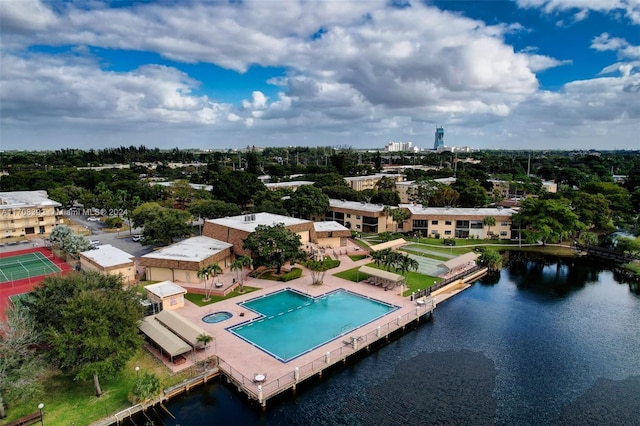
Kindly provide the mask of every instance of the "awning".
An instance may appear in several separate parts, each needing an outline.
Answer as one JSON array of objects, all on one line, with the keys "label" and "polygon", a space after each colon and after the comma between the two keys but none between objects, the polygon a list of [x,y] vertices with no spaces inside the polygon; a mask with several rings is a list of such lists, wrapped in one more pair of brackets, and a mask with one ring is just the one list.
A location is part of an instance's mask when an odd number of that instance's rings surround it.
[{"label": "awning", "polygon": [[397,248],[403,246],[408,242],[402,238],[400,238],[390,241],[389,241],[375,245],[370,247],[370,250],[374,251],[378,251],[386,249],[392,249]]},{"label": "awning", "polygon": [[176,356],[190,351],[191,349],[185,342],[157,321],[152,317],[147,317],[139,323],[139,329],[158,345],[172,358]]},{"label": "awning", "polygon": [[477,253],[469,252],[443,263],[444,267],[450,270],[454,269],[467,264],[476,260],[478,256]]},{"label": "awning", "polygon": [[202,343],[197,340],[198,336],[205,334],[209,335],[202,329],[186,319],[176,312],[168,310],[163,310],[155,316],[156,320],[185,341],[194,347],[198,346],[202,346]]},{"label": "awning", "polygon": [[398,284],[404,282],[405,278],[404,276],[386,271],[381,270],[374,268],[366,266],[360,266],[359,271],[368,275],[376,277]]}]

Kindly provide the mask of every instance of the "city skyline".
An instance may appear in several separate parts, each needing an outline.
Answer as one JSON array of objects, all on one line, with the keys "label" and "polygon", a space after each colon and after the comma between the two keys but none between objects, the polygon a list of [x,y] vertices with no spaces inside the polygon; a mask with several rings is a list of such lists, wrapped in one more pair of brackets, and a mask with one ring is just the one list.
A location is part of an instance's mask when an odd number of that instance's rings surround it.
[{"label": "city skyline", "polygon": [[480,149],[638,149],[637,134],[640,124],[640,2],[629,0],[603,2],[560,0],[390,2],[386,1],[313,2],[76,2],[0,1],[1,58],[0,65],[0,150],[26,149],[101,148],[124,145],[213,149],[253,146],[314,146],[347,145],[357,148],[382,148],[390,141],[410,141],[419,148],[432,149],[436,127],[445,127],[447,146],[469,146]]}]

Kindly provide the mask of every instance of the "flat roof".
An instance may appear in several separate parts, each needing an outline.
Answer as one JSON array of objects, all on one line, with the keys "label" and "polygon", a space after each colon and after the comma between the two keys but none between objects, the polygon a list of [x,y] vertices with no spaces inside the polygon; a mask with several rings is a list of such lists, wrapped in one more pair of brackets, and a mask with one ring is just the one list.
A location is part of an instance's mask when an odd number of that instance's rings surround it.
[{"label": "flat roof", "polygon": [[267,183],[264,185],[268,188],[285,188],[295,186],[312,185],[315,183],[311,181],[305,181],[299,180],[301,181],[276,182],[278,183]]},{"label": "flat roof", "polygon": [[314,222],[314,227],[316,232],[325,232],[346,231],[350,231],[349,229],[339,223],[335,221],[325,221],[321,222]]},{"label": "flat roof", "polygon": [[183,294],[187,293],[186,289],[170,281],[164,281],[162,282],[145,286],[145,290],[161,298],[167,297],[179,294]]},{"label": "flat roof", "polygon": [[330,207],[342,208],[370,212],[382,212],[385,206],[381,204],[374,204],[363,202],[330,199],[329,201]]},{"label": "flat roof", "polygon": [[460,208],[454,207],[450,208],[444,207],[422,207],[422,205],[404,204],[400,204],[400,208],[407,208],[412,214],[421,215],[461,216],[510,216],[517,213],[516,210],[508,208]]},{"label": "flat roof", "polygon": [[47,207],[52,206],[57,207],[62,205],[60,203],[49,199],[46,190],[39,190],[37,191],[20,191],[0,192],[0,209],[5,209],[25,207]]},{"label": "flat roof", "polygon": [[210,219],[206,221],[230,228],[241,230],[248,232],[254,232],[258,225],[266,225],[271,226],[279,223],[283,223],[285,227],[294,225],[305,224],[311,224],[311,221],[307,220],[269,213],[262,212],[262,213],[249,214],[215,219]]},{"label": "flat roof", "polygon": [[144,258],[159,259],[200,262],[226,249],[232,247],[232,244],[204,236],[196,236],[178,242],[158,250],[142,256]]},{"label": "flat roof", "polygon": [[108,267],[126,264],[133,263],[134,256],[109,244],[97,246],[95,249],[82,252],[79,254],[103,267]]},{"label": "flat roof", "polygon": [[[439,178],[433,179],[433,181],[439,183],[447,185],[449,185],[454,183],[458,180],[454,177],[449,177],[445,178]],[[418,185],[419,183],[420,182],[414,180],[412,181],[408,181],[398,182],[397,181],[396,186],[407,186]]]},{"label": "flat roof", "polygon": [[403,175],[398,174],[382,173],[377,173],[377,174],[361,176],[347,177],[343,178],[347,181],[362,181],[374,179],[380,179],[383,177],[389,177],[393,178],[397,180],[398,178],[402,176]]}]

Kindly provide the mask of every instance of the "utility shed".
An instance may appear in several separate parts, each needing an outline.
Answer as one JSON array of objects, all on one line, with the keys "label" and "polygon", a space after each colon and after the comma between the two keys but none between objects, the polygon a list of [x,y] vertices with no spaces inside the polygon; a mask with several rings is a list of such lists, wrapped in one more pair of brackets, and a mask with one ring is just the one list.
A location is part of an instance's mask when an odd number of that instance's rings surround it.
[{"label": "utility shed", "polygon": [[184,288],[170,281],[165,281],[159,283],[148,285],[144,287],[147,293],[147,299],[153,303],[161,304],[164,310],[171,310],[180,308],[184,306],[184,294],[188,293]]}]

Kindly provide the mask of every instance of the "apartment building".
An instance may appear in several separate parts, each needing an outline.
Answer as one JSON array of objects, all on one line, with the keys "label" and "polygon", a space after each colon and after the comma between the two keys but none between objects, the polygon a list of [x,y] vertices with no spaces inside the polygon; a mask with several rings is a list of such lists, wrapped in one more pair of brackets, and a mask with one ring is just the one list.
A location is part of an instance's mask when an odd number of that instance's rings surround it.
[{"label": "apartment building", "polygon": [[291,181],[287,182],[265,183],[264,185],[268,190],[273,191],[281,189],[287,189],[292,191],[296,191],[299,187],[307,185],[312,185],[315,183],[311,181]]},{"label": "apartment building", "polygon": [[[501,239],[512,239],[511,225],[512,221],[512,215],[517,213],[516,210],[505,208],[457,208],[435,207],[424,207],[420,205],[404,204],[399,207],[406,209],[412,214],[405,228],[405,232],[414,232],[423,236],[442,238],[468,238],[487,239],[494,235]],[[490,226],[483,225],[486,217],[493,217],[496,225]]]},{"label": "apartment building", "polygon": [[[412,200],[410,199],[411,191],[415,190],[419,185],[416,181],[405,181],[401,182],[396,182],[396,189],[399,195],[401,203],[406,204],[410,203]],[[446,185],[450,185],[456,182],[456,177],[448,177],[446,178],[440,178],[434,179],[435,182]]]},{"label": "apartment building", "polygon": [[56,223],[56,209],[62,205],[55,201],[49,199],[46,191],[42,190],[40,191],[24,191],[0,192],[0,235],[5,238],[14,237],[49,234]]},{"label": "apartment building", "polygon": [[361,202],[330,199],[329,201],[330,207],[324,219],[328,221],[334,221],[353,231],[371,233],[390,232],[394,230],[394,225],[393,218],[388,214],[383,205]]},{"label": "apartment building", "polygon": [[379,181],[384,177],[389,177],[399,182],[403,180],[403,176],[399,174],[395,174],[377,173],[378,174],[364,176],[346,177],[344,179],[347,183],[353,190],[360,191],[368,189],[374,189]]}]

